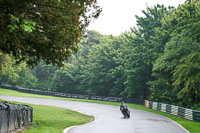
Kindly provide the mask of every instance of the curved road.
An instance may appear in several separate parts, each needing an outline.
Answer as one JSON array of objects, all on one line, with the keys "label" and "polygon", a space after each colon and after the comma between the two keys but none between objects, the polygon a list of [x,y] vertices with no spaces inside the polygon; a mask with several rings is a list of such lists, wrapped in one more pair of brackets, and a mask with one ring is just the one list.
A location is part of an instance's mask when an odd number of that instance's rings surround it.
[{"label": "curved road", "polygon": [[9,101],[14,101],[33,104],[46,105],[59,107],[69,109],[90,115],[95,116],[95,121],[84,125],[79,126],[69,129],[68,133],[187,133],[187,131],[183,128],[171,120],[163,116],[148,112],[134,109],[130,109],[131,113],[131,118],[129,119],[124,119],[119,109],[119,108],[120,107],[107,105],[90,103],[80,102],[71,101],[59,100],[48,99],[36,98],[21,97],[5,96],[0,96],[0,99],[3,99]]}]

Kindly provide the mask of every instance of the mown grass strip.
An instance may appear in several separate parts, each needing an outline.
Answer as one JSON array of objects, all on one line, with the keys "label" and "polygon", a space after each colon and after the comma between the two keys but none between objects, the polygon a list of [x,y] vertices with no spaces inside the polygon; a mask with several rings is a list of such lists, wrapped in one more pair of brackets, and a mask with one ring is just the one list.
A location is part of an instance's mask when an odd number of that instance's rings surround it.
[{"label": "mown grass strip", "polygon": [[[176,116],[162,112],[161,112],[154,110],[143,107],[145,106],[134,104],[128,104],[127,103],[128,107],[132,108],[146,111],[162,115],[169,118],[173,120],[181,125],[190,132],[193,133],[199,133],[200,129],[200,124],[199,122],[189,121],[191,120],[186,120]],[[18,96],[31,97],[42,98],[46,98],[62,100],[70,100],[75,101],[86,102],[102,104],[112,105],[116,106],[120,106],[121,103],[115,102],[98,101],[94,100],[79,99],[65,98],[56,97],[50,96],[37,95],[33,94],[23,93],[15,91],[4,89],[0,89],[0,95]],[[134,117],[134,114],[133,115]]]},{"label": "mown grass strip", "polygon": [[55,107],[44,106],[34,105],[29,105],[32,106],[34,110],[33,115],[33,122],[32,127],[24,131],[24,133],[62,133],[64,129],[71,126],[84,124],[93,120],[95,119],[93,117],[84,115],[77,112],[72,111]]}]

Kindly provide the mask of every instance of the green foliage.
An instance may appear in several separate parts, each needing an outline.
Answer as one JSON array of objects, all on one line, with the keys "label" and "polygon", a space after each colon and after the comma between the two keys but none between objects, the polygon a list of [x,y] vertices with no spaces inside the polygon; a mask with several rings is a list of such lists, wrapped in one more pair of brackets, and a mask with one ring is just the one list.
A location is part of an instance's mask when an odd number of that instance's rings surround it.
[{"label": "green foliage", "polygon": [[36,84],[35,88],[42,90],[49,90],[53,88],[53,77],[55,73],[55,72],[58,68],[55,66],[50,65],[46,65],[45,62],[41,62],[31,70],[31,73],[38,79]]},{"label": "green foliage", "polygon": [[183,57],[180,61],[181,62],[176,68],[173,76],[175,81],[174,82],[173,84],[178,92],[178,98],[181,99],[187,99],[187,101],[182,101],[183,106],[184,105],[191,104],[195,104],[199,103],[200,95],[200,88],[199,84],[200,74],[200,53],[199,51],[197,52],[193,52],[187,56]]},{"label": "green foliage", "polygon": [[78,44],[86,28],[92,19],[94,19],[98,17],[102,9],[97,4],[96,0],[59,0],[23,0],[19,1],[7,0],[1,0],[0,3],[0,50],[15,57],[17,62],[26,61],[28,65],[34,66],[38,64],[42,60],[47,64],[52,63],[62,67],[64,61],[68,59],[72,54],[73,51],[77,52],[78,48]]},{"label": "green foliage", "polygon": [[21,68],[22,67],[18,66],[13,65],[15,64],[15,60],[14,60],[10,57],[2,52],[0,56],[1,65],[0,74],[0,82],[7,84],[16,85],[18,80],[20,77],[18,73],[20,70],[21,72]]},{"label": "green foliage", "polygon": [[192,52],[197,48],[197,44],[196,43],[192,41],[192,39],[187,36],[186,35],[185,33],[181,33],[171,38],[169,42],[167,42],[165,47],[164,50],[164,54],[158,58],[155,62],[153,66],[153,76],[157,79],[149,83],[151,86],[152,93],[151,97],[152,99],[156,99],[158,101],[163,101],[172,102],[170,101],[176,100],[176,98],[174,99],[174,98],[176,94],[172,89],[173,87],[172,85],[173,81],[172,77],[173,73],[173,71],[180,62],[180,59],[185,56]]},{"label": "green foliage", "polygon": [[25,65],[20,69],[22,70],[18,72],[19,78],[17,84],[18,84],[22,87],[27,88],[36,88],[36,85],[38,80],[33,74],[30,69],[28,69]]},{"label": "green foliage", "polygon": [[54,76],[52,80],[53,80],[53,84],[51,85],[55,86],[52,88],[56,88],[56,91],[70,93],[78,93],[75,88],[76,88],[75,85],[75,78],[74,80],[75,75],[73,75],[75,72],[76,67],[72,64],[68,64],[66,63],[64,67],[56,71]]},{"label": "green foliage", "polygon": [[149,7],[148,6],[146,11],[141,11],[144,13],[144,17],[140,17],[136,16],[137,20],[137,26],[139,27],[132,29],[133,33],[135,33],[135,36],[131,35],[127,35],[130,41],[128,42],[124,48],[123,53],[124,51],[125,61],[124,60],[126,76],[125,87],[126,85],[125,93],[127,93],[129,97],[146,98],[148,97],[149,93],[148,84],[146,83],[152,79],[151,73],[152,75],[152,65],[156,58],[157,58],[157,53],[155,52],[159,51],[155,45],[155,40],[154,36],[156,35],[156,28],[157,30],[161,26],[161,22],[162,18],[166,15],[171,8],[166,8],[162,5],[157,5],[151,8]]},{"label": "green foliage", "polygon": [[[187,99],[184,95],[185,93],[179,93],[184,91],[184,85],[186,82],[186,80],[181,81],[175,78],[182,77],[180,71],[179,67],[187,63],[181,58],[184,58],[191,54],[195,53],[199,46],[199,37],[200,33],[197,29],[197,25],[199,25],[199,11],[200,7],[199,5],[199,1],[193,0],[189,2],[185,2],[185,4],[179,5],[178,9],[173,9],[162,21],[162,27],[157,30],[156,37],[160,39],[159,43],[163,45],[164,43],[164,48],[163,53],[160,54],[160,57],[158,57],[153,65],[153,74],[154,80],[149,82],[151,91],[152,91],[151,98],[160,101],[166,101],[166,98],[168,103],[180,104],[188,107],[192,105],[191,99],[194,99],[190,91],[187,92]],[[188,82],[189,87],[191,83],[192,82]],[[162,88],[158,88],[159,85]],[[173,89],[174,87],[175,85],[175,89]]]},{"label": "green foliage", "polygon": [[[15,61],[1,52],[0,59],[2,72],[0,75],[0,82],[7,83],[26,87],[30,87],[45,90],[50,90],[69,93],[75,93],[89,95],[113,96],[127,98],[134,98],[149,99],[156,101],[185,106],[183,107],[199,108],[200,95],[199,91],[200,65],[200,56],[199,52],[200,42],[200,4],[198,0],[191,0],[184,3],[177,8],[169,7],[165,7],[162,5],[156,5],[152,7],[148,7],[143,12],[143,17],[136,16],[137,22],[137,27],[133,27],[131,32],[125,33],[118,36],[102,35],[96,31],[87,31],[86,37],[81,39],[79,46],[75,47],[80,50],[76,53],[71,51],[72,55],[68,60],[65,60],[63,67],[59,69],[55,66],[49,65],[45,65],[46,59],[40,62],[39,65],[30,70],[26,68],[23,64],[19,66],[15,66]],[[48,25],[48,23],[44,23],[46,27],[53,29],[51,33],[47,35],[46,29],[43,28],[37,29],[38,22],[33,19],[29,19],[25,16],[13,16],[9,28],[11,34],[15,34],[21,27],[18,25],[24,24],[30,28],[32,26],[32,30],[25,35],[32,35],[36,32],[40,32],[39,41],[43,36],[41,47],[47,45],[46,41],[51,41],[47,44],[53,46],[55,42],[58,42],[60,50],[63,50],[61,39],[65,40],[60,32],[56,27]],[[57,56],[49,47],[44,47],[53,53],[43,53],[51,58],[52,55]],[[44,11],[49,10],[41,8],[42,12],[46,15]],[[45,19],[50,19],[50,24],[53,21],[51,17]],[[57,15],[63,13],[58,10]],[[60,21],[59,17],[56,22]],[[29,20],[26,22],[22,19]],[[53,11],[57,11],[55,8]]]},{"label": "green foliage", "polygon": [[16,30],[21,30],[18,28],[20,28],[24,31],[22,32],[30,33],[34,31],[35,30],[36,22],[34,22],[30,20],[24,19],[24,15],[23,13],[20,17],[20,18],[13,16],[12,15],[10,19],[11,23],[12,24],[9,24],[8,23],[7,28],[9,28],[10,33],[15,31]]}]

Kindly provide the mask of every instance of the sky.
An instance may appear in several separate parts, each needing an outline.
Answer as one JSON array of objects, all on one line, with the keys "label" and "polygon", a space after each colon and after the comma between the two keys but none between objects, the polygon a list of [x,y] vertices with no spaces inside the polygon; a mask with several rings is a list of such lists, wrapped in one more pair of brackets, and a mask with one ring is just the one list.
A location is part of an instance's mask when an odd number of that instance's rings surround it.
[{"label": "sky", "polygon": [[102,7],[103,10],[100,15],[97,19],[91,22],[87,29],[90,30],[95,30],[102,34],[111,34],[115,36],[119,35],[124,32],[126,31],[130,31],[130,28],[136,26],[136,20],[135,15],[140,16],[142,16],[142,10],[146,10],[147,4],[150,8],[151,7],[157,4],[163,4],[166,6],[172,6],[176,7],[180,4],[184,3],[185,0],[97,0],[98,4]]}]

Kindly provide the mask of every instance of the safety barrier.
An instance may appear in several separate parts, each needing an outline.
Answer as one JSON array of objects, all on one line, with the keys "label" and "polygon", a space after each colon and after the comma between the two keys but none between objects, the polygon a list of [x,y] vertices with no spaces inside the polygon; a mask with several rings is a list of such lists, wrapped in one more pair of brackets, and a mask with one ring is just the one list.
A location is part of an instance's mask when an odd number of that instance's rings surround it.
[{"label": "safety barrier", "polygon": [[23,127],[28,126],[33,119],[33,108],[27,105],[15,104],[10,103],[6,102],[0,102],[0,133],[7,133]]},{"label": "safety barrier", "polygon": [[144,106],[147,108],[148,108],[156,110],[163,112],[165,112],[173,115],[178,116],[182,118],[195,121],[200,122],[200,111],[193,110],[177,106],[173,105],[160,103],[156,102],[152,102],[152,101],[145,100],[145,102]]},{"label": "safety barrier", "polygon": [[26,93],[37,94],[51,96],[61,97],[70,98],[84,99],[93,100],[97,100],[113,102],[121,102],[122,100],[128,103],[140,104],[143,105],[144,103],[144,99],[132,98],[127,98],[113,97],[97,96],[83,95],[77,94],[61,93],[59,92],[45,91],[33,89],[24,88],[20,87],[12,87],[14,86],[0,84],[0,88],[9,89],[17,91]]}]

